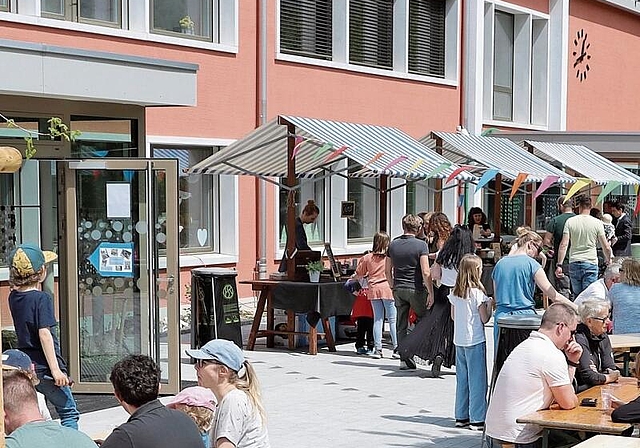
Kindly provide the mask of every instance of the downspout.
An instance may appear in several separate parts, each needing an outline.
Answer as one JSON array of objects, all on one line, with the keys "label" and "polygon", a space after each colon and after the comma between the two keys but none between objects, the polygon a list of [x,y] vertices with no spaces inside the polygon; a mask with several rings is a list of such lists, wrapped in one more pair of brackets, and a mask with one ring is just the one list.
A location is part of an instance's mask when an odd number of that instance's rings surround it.
[{"label": "downspout", "polygon": [[[258,126],[265,124],[267,119],[267,28],[268,0],[260,0],[259,4],[258,19],[259,23],[258,48],[258,68],[259,72],[258,107]],[[267,215],[267,182],[260,178],[258,187],[259,193],[260,240],[259,247],[259,254],[258,271],[260,279],[267,279]]]}]

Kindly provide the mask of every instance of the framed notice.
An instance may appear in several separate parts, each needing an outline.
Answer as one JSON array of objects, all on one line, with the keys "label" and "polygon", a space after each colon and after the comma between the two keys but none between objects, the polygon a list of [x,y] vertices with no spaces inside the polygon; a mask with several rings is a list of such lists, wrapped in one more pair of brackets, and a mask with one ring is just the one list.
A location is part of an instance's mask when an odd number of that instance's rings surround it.
[{"label": "framed notice", "polygon": [[341,218],[353,218],[355,215],[355,202],[353,201],[341,201]]},{"label": "framed notice", "polygon": [[324,244],[324,249],[326,253],[330,263],[330,267],[335,281],[337,281],[340,279],[341,273],[340,267],[337,262],[335,258],[331,248],[330,243],[326,242]]}]

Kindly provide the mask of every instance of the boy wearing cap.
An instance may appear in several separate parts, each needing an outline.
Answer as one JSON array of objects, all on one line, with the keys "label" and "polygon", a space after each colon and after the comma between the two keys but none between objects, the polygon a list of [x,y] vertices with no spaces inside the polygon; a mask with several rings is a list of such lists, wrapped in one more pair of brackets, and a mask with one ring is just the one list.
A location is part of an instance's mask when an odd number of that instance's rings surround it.
[{"label": "boy wearing cap", "polygon": [[212,447],[219,448],[270,448],[270,444],[266,424],[266,413],[262,404],[257,376],[251,364],[245,360],[242,350],[231,341],[222,339],[214,339],[205,344],[200,350],[185,350],[188,355],[197,360],[196,369],[199,385],[209,388],[214,394],[218,402],[211,434]]},{"label": "boy wearing cap", "polygon": [[11,292],[9,296],[9,306],[18,340],[18,348],[32,359],[35,365],[35,372],[40,382],[36,387],[55,407],[63,426],[78,429],[79,414],[70,387],[70,382],[65,361],[62,357],[59,342],[55,330],[57,323],[55,316],[52,297],[38,288],[46,275],[46,264],[58,258],[55,253],[47,251],[43,252],[38,246],[30,244],[21,244],[9,256]]}]

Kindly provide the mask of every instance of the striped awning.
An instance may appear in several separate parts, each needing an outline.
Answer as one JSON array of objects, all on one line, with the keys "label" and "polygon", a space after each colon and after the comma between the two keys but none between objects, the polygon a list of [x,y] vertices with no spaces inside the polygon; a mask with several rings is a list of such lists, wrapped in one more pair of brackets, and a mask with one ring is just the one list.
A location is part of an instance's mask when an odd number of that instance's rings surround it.
[{"label": "striped awning", "polygon": [[585,177],[590,179],[598,184],[605,184],[612,181],[617,181],[627,185],[631,185],[640,184],[640,177],[585,146],[560,143],[542,142],[526,140],[525,143],[534,149],[534,154],[546,160],[556,161]]},{"label": "striped awning", "polygon": [[486,169],[495,169],[504,177],[510,180],[515,180],[521,172],[529,175],[525,182],[541,182],[549,176],[558,176],[558,182],[575,183],[575,178],[530,153],[508,139],[484,136],[476,136],[442,132],[432,132],[419,141],[431,148],[435,148],[437,138],[442,140],[442,155],[457,164],[479,166]]},{"label": "striped awning", "polygon": [[[372,177],[382,175],[412,179],[422,179],[430,177],[446,178],[458,167],[397,128],[280,115],[219,152],[190,168],[188,173],[205,174],[252,175],[270,177],[285,177],[287,172],[287,122],[295,126],[295,136],[303,139],[295,158],[296,177],[311,177],[331,168],[336,162],[346,158],[364,167],[357,175],[364,177]],[[339,156],[327,161],[329,143],[333,151],[342,150]],[[461,180],[471,180],[475,176],[463,171],[455,177]]]},{"label": "striped awning", "polygon": [[153,148],[153,158],[178,159],[179,171],[178,173],[180,177],[186,176],[186,171],[188,170],[190,162],[189,161],[189,150],[183,149],[175,149],[157,148]]}]

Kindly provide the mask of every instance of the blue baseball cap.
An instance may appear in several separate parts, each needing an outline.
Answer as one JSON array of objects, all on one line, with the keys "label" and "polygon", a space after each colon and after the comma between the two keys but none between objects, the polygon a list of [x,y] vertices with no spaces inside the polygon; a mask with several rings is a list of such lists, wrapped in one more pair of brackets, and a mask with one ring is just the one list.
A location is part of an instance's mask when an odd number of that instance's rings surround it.
[{"label": "blue baseball cap", "polygon": [[22,370],[27,372],[31,372],[33,368],[33,364],[31,358],[25,353],[20,350],[14,349],[7,349],[2,354],[2,362],[3,366],[11,367]]},{"label": "blue baseball cap", "polygon": [[214,360],[226,366],[237,373],[240,377],[244,376],[244,365],[245,359],[242,350],[236,344],[231,341],[223,339],[215,339],[208,342],[199,349],[184,350],[186,354],[195,359]]},{"label": "blue baseball cap", "polygon": [[21,277],[28,277],[37,273],[38,273],[45,264],[57,259],[57,254],[49,251],[42,251],[37,245],[26,243],[18,246],[12,251],[9,257],[9,263],[12,268],[16,270],[17,274]]}]

